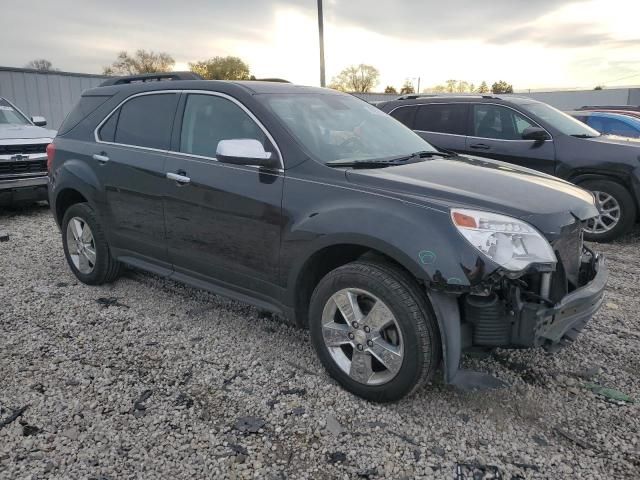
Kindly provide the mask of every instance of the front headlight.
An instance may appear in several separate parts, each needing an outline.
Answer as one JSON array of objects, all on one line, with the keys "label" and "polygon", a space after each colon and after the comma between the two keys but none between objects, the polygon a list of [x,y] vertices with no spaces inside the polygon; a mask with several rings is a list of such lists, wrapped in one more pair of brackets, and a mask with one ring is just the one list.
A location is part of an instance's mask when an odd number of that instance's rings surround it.
[{"label": "front headlight", "polygon": [[460,233],[477,249],[496,263],[510,271],[520,271],[535,263],[556,263],[557,259],[552,248],[547,240],[532,226],[515,218],[487,212],[463,209],[451,209],[451,215],[452,221]]}]

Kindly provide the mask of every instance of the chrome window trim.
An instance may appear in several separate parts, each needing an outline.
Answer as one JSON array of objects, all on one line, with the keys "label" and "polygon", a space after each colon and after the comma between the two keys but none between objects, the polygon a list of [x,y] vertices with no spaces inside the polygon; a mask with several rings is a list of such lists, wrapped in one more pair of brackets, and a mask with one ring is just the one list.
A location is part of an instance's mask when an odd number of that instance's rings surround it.
[{"label": "chrome window trim", "polygon": [[[205,90],[186,90],[172,89],[147,92],[141,92],[130,96],[121,101],[97,126],[94,130],[94,138],[96,143],[135,148],[163,153],[172,153],[219,162],[216,157],[211,157],[198,155],[167,149],[159,149],[148,147],[104,141],[99,138],[98,132],[100,129],[120,107],[130,100],[141,96],[159,94],[166,94],[170,93],[179,94],[196,94],[217,96],[228,100],[235,104],[249,116],[258,126],[272,143],[278,154],[280,165],[280,169],[271,169],[273,170],[284,171],[284,160],[280,149],[274,138],[258,118],[242,103],[233,97],[224,93]],[[257,166],[246,166],[254,168],[264,168]]]},{"label": "chrome window trim", "polygon": [[[408,105],[399,105],[387,113],[391,115],[396,109],[403,108],[436,105],[460,105],[458,104],[469,105],[472,109],[474,105],[491,105],[510,109],[524,117],[530,121],[539,128],[544,130],[550,138],[544,141],[553,141],[553,137],[549,131],[540,125],[529,116],[518,110],[510,106],[491,102],[427,102],[423,103],[415,103]],[[496,139],[488,137],[479,137],[472,135],[453,134],[453,133],[440,132],[411,129],[418,132],[447,135],[490,140],[495,141],[509,141],[530,142],[534,140],[514,139]]]}]

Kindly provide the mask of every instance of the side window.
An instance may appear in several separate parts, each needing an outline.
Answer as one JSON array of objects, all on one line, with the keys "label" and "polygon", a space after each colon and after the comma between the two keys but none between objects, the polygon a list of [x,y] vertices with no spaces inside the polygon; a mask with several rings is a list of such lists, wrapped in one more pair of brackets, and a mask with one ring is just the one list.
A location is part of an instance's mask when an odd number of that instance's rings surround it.
[{"label": "side window", "polygon": [[414,119],[417,107],[413,106],[408,106],[406,107],[400,107],[393,111],[390,115],[394,118],[402,123],[406,126],[413,129]]},{"label": "side window", "polygon": [[467,111],[467,105],[463,104],[432,104],[420,106],[417,111],[414,126],[414,130],[462,135],[466,135]]},{"label": "side window", "polygon": [[615,135],[625,136],[630,137],[638,137],[638,132],[628,125],[622,121],[616,119],[608,118],[603,118],[604,133]]},{"label": "side window", "polygon": [[482,104],[473,105],[474,112],[473,116],[474,136],[478,137],[507,140],[521,140],[524,130],[530,127],[537,127],[532,122],[522,115],[512,109],[496,105]]},{"label": "side window", "polygon": [[213,95],[191,94],[187,97],[183,118],[180,139],[180,151],[187,153],[215,158],[218,143],[222,140],[231,139],[255,139],[261,142],[267,151],[274,151],[264,132],[246,112],[233,102],[225,98]]},{"label": "side window", "polygon": [[171,130],[177,104],[178,95],[173,93],[154,94],[135,97],[123,104],[121,108],[104,124],[100,131],[100,140],[110,141],[106,138],[112,133],[110,129],[115,128],[113,142],[129,145],[160,149],[169,149]]}]

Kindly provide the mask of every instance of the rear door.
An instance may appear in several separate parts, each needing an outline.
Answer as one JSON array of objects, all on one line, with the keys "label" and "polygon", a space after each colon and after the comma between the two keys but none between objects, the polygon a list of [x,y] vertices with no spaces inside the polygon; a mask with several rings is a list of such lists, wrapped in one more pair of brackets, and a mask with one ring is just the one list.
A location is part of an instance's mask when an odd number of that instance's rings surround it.
[{"label": "rear door", "polygon": [[165,179],[165,214],[169,255],[177,276],[185,275],[239,290],[245,289],[249,292],[260,292],[273,299],[278,276],[280,241],[280,231],[282,223],[281,206],[284,172],[280,169],[274,170],[220,163],[216,159],[216,150],[219,141],[227,139],[258,139],[274,156],[280,156],[274,142],[249,111],[230,96],[212,93],[185,93],[181,102],[173,139],[172,152],[165,165],[165,173],[179,175],[189,180],[181,182],[170,178]]},{"label": "rear door", "polygon": [[496,159],[551,174],[555,174],[555,150],[553,141],[549,135],[550,140],[542,141],[524,140],[522,136],[525,129],[531,127],[541,128],[535,122],[514,109],[500,105],[480,103],[471,105],[472,125],[470,134],[466,140],[466,154]]},{"label": "rear door", "polygon": [[166,246],[162,197],[163,190],[166,186],[165,171],[166,152],[169,147],[173,122],[180,94],[173,92],[151,92],[130,97],[97,128],[97,145],[92,157],[96,165],[96,172],[104,182],[106,203],[103,208],[111,246],[115,249],[118,256],[133,257],[170,269]]},{"label": "rear door", "polygon": [[467,133],[468,105],[464,103],[435,103],[431,104],[419,105],[415,115],[414,126],[414,131],[433,145],[439,148],[460,152],[464,151],[466,146],[465,137]]}]

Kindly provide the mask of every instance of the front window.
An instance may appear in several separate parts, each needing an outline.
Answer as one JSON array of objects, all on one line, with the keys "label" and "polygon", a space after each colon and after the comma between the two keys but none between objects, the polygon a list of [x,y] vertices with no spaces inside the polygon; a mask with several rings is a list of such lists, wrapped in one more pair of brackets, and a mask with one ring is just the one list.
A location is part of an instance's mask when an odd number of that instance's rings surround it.
[{"label": "front window", "polygon": [[540,118],[559,131],[566,135],[581,137],[595,137],[600,136],[600,133],[584,124],[578,120],[549,105],[542,103],[529,103],[520,105],[524,109]]},{"label": "front window", "polygon": [[473,106],[474,128],[473,136],[477,137],[506,140],[522,140],[524,132],[527,128],[536,127],[532,122],[512,109],[500,106],[488,104],[478,104]]},{"label": "front window", "polygon": [[436,151],[430,144],[399,122],[370,104],[351,96],[334,94],[266,94],[258,96],[284,124],[294,137],[319,161],[326,162],[340,160],[367,160],[407,155],[420,151]]},{"label": "front window", "polygon": [[0,125],[6,124],[13,125],[28,125],[32,123],[19,112],[8,102],[0,97]]}]

